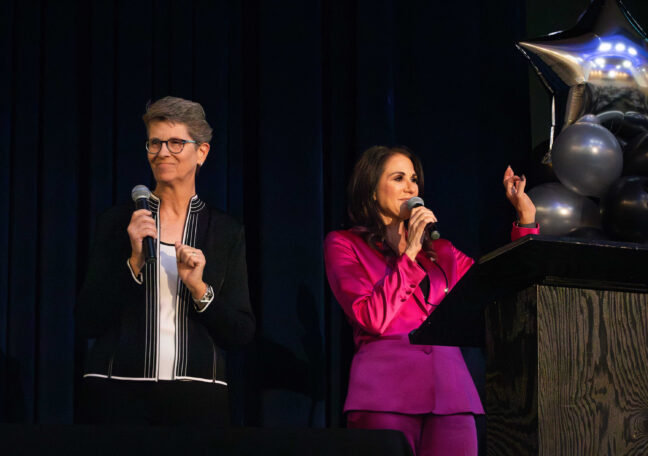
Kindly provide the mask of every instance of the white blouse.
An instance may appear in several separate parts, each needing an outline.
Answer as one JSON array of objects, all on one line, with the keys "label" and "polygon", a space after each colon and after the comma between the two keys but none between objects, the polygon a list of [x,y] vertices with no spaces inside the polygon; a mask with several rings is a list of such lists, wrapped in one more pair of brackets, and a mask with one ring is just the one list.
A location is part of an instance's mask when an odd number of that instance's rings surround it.
[{"label": "white blouse", "polygon": [[159,379],[164,380],[174,380],[175,344],[175,326],[176,306],[178,283],[179,279],[178,277],[175,245],[164,244],[160,242],[160,291],[159,295],[160,313],[159,354]]}]

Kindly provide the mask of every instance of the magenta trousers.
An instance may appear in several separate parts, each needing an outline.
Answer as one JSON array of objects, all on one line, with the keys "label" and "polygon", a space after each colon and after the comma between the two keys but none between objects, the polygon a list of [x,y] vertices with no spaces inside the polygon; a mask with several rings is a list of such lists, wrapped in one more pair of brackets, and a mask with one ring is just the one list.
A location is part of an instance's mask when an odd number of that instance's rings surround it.
[{"label": "magenta trousers", "polygon": [[387,429],[400,431],[404,434],[413,450],[414,456],[476,456],[478,452],[477,436],[474,415],[470,413],[449,415],[436,415],[432,414],[412,415],[384,412],[358,411],[352,411],[347,414],[347,428],[374,429]]}]

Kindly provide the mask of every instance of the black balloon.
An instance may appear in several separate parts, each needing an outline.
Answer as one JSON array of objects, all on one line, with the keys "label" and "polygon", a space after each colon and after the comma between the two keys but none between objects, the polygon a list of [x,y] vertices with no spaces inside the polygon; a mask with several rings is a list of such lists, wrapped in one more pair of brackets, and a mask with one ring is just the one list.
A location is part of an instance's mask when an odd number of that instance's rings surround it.
[{"label": "black balloon", "polygon": [[627,123],[635,125],[639,127],[644,131],[648,131],[648,116],[645,115],[638,112],[629,111],[624,114],[624,119]]},{"label": "black balloon", "polygon": [[[618,124],[623,121],[624,117],[624,113],[620,111],[616,110],[606,111],[595,115],[595,116],[599,123],[605,126],[606,128],[611,129],[610,127],[614,127]],[[591,117],[591,114],[587,115]]]},{"label": "black balloon", "polygon": [[627,147],[627,150],[624,156],[624,162],[623,175],[636,175],[648,177],[648,132],[640,135]]},{"label": "black balloon", "polygon": [[639,119],[644,117],[643,115],[636,113],[627,113],[625,114],[619,111],[607,111],[598,114],[595,116],[599,119],[599,123],[606,128],[617,137],[617,140],[622,140],[625,142],[631,141],[638,136],[638,135],[647,131],[639,121]]},{"label": "black balloon", "polygon": [[638,176],[627,176],[619,179],[611,185],[606,195],[601,201],[602,224],[605,230],[612,238],[617,240],[642,243],[648,241],[648,177]]},{"label": "black balloon", "polygon": [[595,240],[609,240],[609,236],[602,230],[598,228],[592,227],[581,227],[576,229],[575,229],[568,233],[568,237],[584,239]]}]

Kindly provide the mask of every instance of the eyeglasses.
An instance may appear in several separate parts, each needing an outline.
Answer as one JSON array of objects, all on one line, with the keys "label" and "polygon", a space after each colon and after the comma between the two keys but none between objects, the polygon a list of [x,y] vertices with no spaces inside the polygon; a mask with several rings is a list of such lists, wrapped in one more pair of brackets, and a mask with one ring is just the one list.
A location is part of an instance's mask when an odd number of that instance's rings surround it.
[{"label": "eyeglasses", "polygon": [[168,150],[173,154],[179,154],[187,143],[196,144],[197,142],[193,140],[185,140],[176,138],[172,138],[164,141],[157,139],[147,140],[145,144],[146,149],[149,154],[155,155],[159,153],[163,144],[166,143]]}]

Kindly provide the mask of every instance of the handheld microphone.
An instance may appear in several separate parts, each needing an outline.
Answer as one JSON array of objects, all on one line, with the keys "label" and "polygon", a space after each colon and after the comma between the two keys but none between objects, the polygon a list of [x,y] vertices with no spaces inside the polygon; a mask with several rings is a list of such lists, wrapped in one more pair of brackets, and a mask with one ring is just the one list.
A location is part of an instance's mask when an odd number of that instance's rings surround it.
[{"label": "handheld microphone", "polygon": [[[431,240],[436,240],[441,237],[440,233],[437,228],[437,224],[433,223],[429,223],[426,227],[426,233]],[[424,200],[419,197],[411,197],[407,202],[407,207],[411,210],[415,208],[420,206],[424,206]]]},{"label": "handheld microphone", "polygon": [[[151,194],[150,190],[144,185],[137,185],[132,189],[131,196],[135,204],[136,210],[142,209],[149,210],[148,199]],[[156,251],[154,246],[153,237],[147,236],[142,240],[145,254],[145,259],[146,263],[156,262]]]}]

